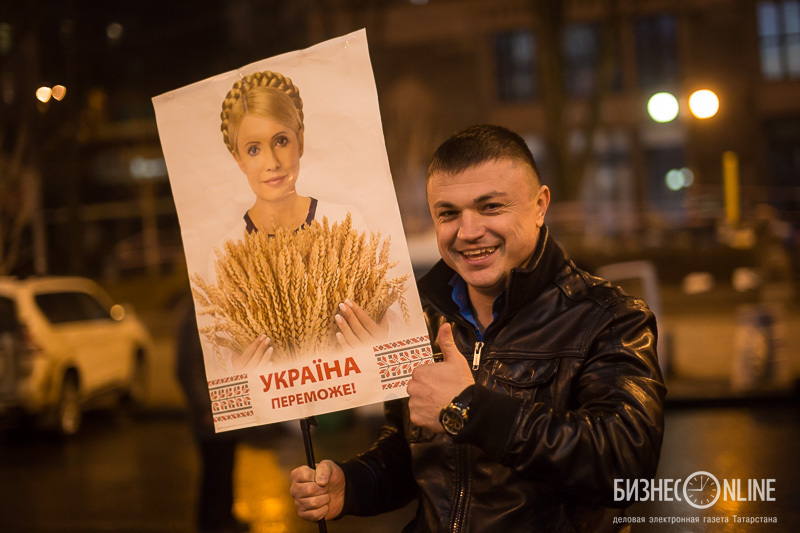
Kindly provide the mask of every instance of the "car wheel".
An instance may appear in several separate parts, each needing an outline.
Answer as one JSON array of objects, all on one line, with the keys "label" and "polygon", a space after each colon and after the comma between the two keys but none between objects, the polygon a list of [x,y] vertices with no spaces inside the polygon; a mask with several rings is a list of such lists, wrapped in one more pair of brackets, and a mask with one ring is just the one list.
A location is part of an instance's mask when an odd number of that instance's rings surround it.
[{"label": "car wheel", "polygon": [[148,368],[146,356],[142,351],[138,351],[134,356],[134,361],[132,373],[124,399],[125,403],[132,407],[140,407],[144,405],[146,401],[148,392]]},{"label": "car wheel", "polygon": [[67,436],[73,435],[77,433],[81,423],[82,415],[82,407],[80,401],[78,383],[75,376],[69,375],[65,377],[56,411],[56,418],[55,422],[57,431],[61,434]]}]

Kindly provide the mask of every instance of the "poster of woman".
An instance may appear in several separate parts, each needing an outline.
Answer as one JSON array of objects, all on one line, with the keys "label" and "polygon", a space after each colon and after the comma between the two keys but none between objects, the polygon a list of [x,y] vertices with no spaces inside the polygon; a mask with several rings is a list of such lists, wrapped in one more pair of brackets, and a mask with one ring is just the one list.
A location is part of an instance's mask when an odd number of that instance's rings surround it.
[{"label": "poster of woman", "polygon": [[405,396],[405,386],[414,367],[433,360],[390,173],[364,30],[302,50],[260,61],[153,98],[158,127],[180,223],[217,431],[306,417]]}]

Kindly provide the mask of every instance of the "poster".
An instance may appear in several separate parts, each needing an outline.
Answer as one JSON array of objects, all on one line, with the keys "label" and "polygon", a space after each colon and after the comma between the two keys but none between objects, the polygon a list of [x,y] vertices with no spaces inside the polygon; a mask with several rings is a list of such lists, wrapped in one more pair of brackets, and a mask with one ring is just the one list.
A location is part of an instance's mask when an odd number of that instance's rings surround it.
[{"label": "poster", "polygon": [[[216,429],[221,431],[312,416],[406,396],[405,387],[415,366],[433,361],[389,168],[365,31],[360,31],[306,49],[266,59],[153,98],[159,133],[178,214],[194,298]],[[361,310],[374,322],[356,335],[345,336],[340,320]]]}]

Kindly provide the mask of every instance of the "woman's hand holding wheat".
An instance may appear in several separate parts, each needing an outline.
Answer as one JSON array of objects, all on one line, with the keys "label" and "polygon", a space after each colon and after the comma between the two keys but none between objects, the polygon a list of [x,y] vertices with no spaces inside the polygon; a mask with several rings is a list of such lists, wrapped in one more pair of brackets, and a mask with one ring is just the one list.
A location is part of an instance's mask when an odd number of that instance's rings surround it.
[{"label": "woman's hand holding wheat", "polygon": [[273,355],[274,349],[270,344],[271,339],[262,334],[253,341],[241,354],[235,352],[231,357],[231,367],[235,372],[248,371],[267,364]]},{"label": "woman's hand holding wheat", "polygon": [[383,319],[379,322],[375,322],[359,305],[347,298],[344,303],[339,303],[339,313],[334,316],[340,331],[336,333],[337,340],[342,347],[354,347],[360,344],[374,345],[383,343],[387,340],[389,331],[388,316],[384,315]]}]

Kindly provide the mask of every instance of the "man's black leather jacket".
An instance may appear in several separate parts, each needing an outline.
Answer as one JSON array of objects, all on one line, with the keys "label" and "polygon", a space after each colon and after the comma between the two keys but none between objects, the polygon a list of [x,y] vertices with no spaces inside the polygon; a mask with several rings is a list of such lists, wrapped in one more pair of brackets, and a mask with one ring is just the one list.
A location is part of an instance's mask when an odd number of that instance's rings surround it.
[{"label": "man's black leather jacket", "polygon": [[[386,404],[387,422],[373,449],[343,464],[347,481],[344,514],[371,515],[399,508],[417,496],[419,504],[415,519],[404,531],[437,532],[531,532],[614,531],[620,527],[612,522],[628,502],[615,500],[615,479],[652,479],[656,473],[663,431],[663,401],[665,390],[656,355],[656,322],[646,303],[577,268],[548,235],[546,226],[528,266],[511,271],[505,290],[502,311],[484,333],[468,423],[457,438],[411,425],[405,399]],[[444,320],[452,323],[457,347],[471,361],[479,339],[475,328],[459,314],[448,284],[454,272],[441,261],[419,283],[433,339]]]}]

